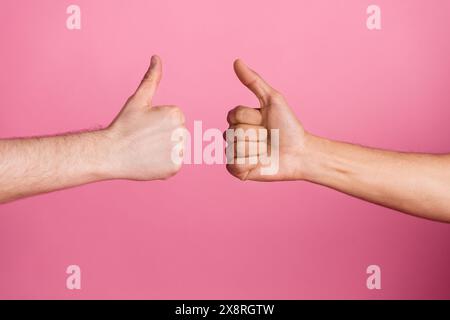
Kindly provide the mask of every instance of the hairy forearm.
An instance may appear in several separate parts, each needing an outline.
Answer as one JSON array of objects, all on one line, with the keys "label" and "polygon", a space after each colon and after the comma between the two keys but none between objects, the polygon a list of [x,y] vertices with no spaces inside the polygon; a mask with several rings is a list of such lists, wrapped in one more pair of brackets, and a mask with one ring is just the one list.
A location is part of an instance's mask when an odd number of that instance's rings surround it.
[{"label": "hairy forearm", "polygon": [[306,140],[306,149],[304,164],[306,164],[305,179],[315,183],[327,186],[362,199],[408,213],[430,219],[450,222],[450,155],[413,154],[393,152],[367,148],[355,145],[327,140],[313,136],[309,136]]},{"label": "hairy forearm", "polygon": [[0,203],[6,202],[20,198],[33,195],[71,187],[104,179],[105,175],[104,165],[107,157],[106,141],[107,137],[104,131],[95,131],[76,134],[71,134],[58,136],[20,139],[0,140]]},{"label": "hairy forearm", "polygon": [[144,181],[168,179],[180,170],[181,164],[172,160],[172,150],[176,149],[182,152],[184,146],[183,141],[174,141],[172,137],[174,130],[184,130],[184,116],[180,108],[173,106],[152,106],[152,100],[162,76],[162,62],[158,56],[153,56],[149,68],[135,93],[129,98],[119,114],[106,129],[82,133],[48,137],[0,140],[0,204],[27,196],[54,191],[97,181],[113,179],[124,179]]}]

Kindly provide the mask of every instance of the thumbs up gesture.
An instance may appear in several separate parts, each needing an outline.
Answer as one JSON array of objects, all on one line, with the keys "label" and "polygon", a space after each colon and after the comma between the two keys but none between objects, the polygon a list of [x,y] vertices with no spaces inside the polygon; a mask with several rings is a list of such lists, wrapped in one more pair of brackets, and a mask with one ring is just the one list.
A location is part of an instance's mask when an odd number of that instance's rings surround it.
[{"label": "thumbs up gesture", "polygon": [[[235,73],[241,82],[257,96],[261,108],[253,108],[245,106],[239,106],[233,109],[228,113],[227,120],[231,128],[236,132],[240,130],[247,133],[251,131],[266,132],[265,134],[259,135],[244,134],[244,140],[237,137],[230,138],[231,131],[227,129],[227,141],[235,144],[227,148],[227,155],[233,154],[233,159],[228,159],[227,170],[234,176],[242,180],[269,181],[292,180],[302,179],[302,160],[304,156],[305,144],[308,135],[281,94],[264,81],[257,73],[246,66],[242,60],[236,60],[234,64]],[[258,160],[270,158],[272,162],[277,160],[276,169],[264,173],[264,167],[271,164],[265,164],[261,161],[253,161],[256,156]],[[236,146],[240,143],[246,146],[241,148]]]},{"label": "thumbs up gesture", "polygon": [[107,171],[112,179],[151,180],[166,179],[174,175],[179,171],[181,164],[173,160],[172,153],[175,147],[182,154],[184,141],[173,141],[172,135],[175,130],[183,128],[185,120],[182,112],[177,106],[152,106],[152,100],[162,76],[162,62],[158,56],[152,56],[151,64],[140,85],[136,91],[129,99],[119,114],[113,122],[106,130],[106,134],[109,138],[109,158]]}]

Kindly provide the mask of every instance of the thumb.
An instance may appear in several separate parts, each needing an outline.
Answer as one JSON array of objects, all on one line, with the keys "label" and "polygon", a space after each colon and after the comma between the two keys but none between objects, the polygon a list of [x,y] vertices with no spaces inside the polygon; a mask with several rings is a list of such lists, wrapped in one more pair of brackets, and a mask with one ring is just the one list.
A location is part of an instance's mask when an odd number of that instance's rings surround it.
[{"label": "thumb", "polygon": [[135,94],[137,98],[142,100],[143,103],[150,106],[154,95],[157,89],[162,76],[162,63],[160,58],[156,55],[151,57],[151,62],[149,67]]},{"label": "thumb", "polygon": [[234,70],[241,83],[250,89],[258,98],[261,102],[263,106],[269,103],[271,97],[276,91],[268,84],[265,81],[261,76],[251,69],[241,60],[237,59],[234,63]]}]

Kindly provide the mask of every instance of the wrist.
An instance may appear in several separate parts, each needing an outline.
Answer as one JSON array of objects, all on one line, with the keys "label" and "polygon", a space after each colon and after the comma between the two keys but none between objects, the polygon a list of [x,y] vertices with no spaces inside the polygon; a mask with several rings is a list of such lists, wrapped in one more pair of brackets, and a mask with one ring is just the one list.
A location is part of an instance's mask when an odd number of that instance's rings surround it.
[{"label": "wrist", "polygon": [[320,173],[323,169],[324,161],[326,161],[325,153],[326,145],[330,143],[329,141],[323,138],[313,135],[309,133],[305,132],[302,146],[299,155],[299,161],[300,167],[298,176],[298,180],[303,180],[313,182],[317,182],[320,175]]},{"label": "wrist", "polygon": [[116,144],[116,140],[113,134],[109,128],[91,132],[89,134],[94,146],[93,151],[91,173],[94,179],[99,181],[104,180],[110,180],[116,178],[115,169],[114,158],[114,149]]},{"label": "wrist", "polygon": [[305,141],[305,148],[303,156],[303,180],[315,183],[326,185],[334,184],[337,181],[346,181],[350,178],[355,175],[359,165],[355,165],[354,160],[351,158],[352,150],[349,150],[347,144],[327,139],[312,135],[308,135],[308,137]]}]

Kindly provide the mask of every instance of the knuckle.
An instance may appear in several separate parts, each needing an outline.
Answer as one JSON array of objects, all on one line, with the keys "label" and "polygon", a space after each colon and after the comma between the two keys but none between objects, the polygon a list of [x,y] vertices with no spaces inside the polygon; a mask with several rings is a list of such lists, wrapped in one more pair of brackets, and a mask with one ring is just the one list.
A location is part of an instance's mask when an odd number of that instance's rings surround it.
[{"label": "knuckle", "polygon": [[182,111],[179,107],[174,106],[172,109],[173,116],[178,120],[183,123],[184,121],[184,115]]},{"label": "knuckle", "polygon": [[245,119],[247,112],[246,108],[242,107],[243,106],[238,106],[236,109],[235,113],[236,119],[240,120]]},{"label": "knuckle", "polygon": [[177,106],[166,106],[166,110],[169,117],[172,120],[176,123],[184,123],[185,121],[184,115],[181,109]]},{"label": "knuckle", "polygon": [[231,110],[227,113],[227,121],[230,125],[234,120],[234,110],[235,109]]},{"label": "knuckle", "polygon": [[242,119],[245,119],[246,113],[246,107],[242,106],[238,105],[240,106],[237,106],[228,112],[227,119],[228,122],[230,123],[242,121]]},{"label": "knuckle", "polygon": [[284,97],[281,93],[276,90],[273,90],[270,95],[270,99],[274,102],[282,102],[284,101]]},{"label": "knuckle", "polygon": [[138,91],[135,92],[135,93],[128,97],[127,101],[126,99],[126,104],[127,104],[136,99],[137,97],[137,93]]},{"label": "knuckle", "polygon": [[172,112],[176,113],[181,112],[181,110],[178,106],[172,105],[174,106],[170,106],[170,108],[172,111]]}]

